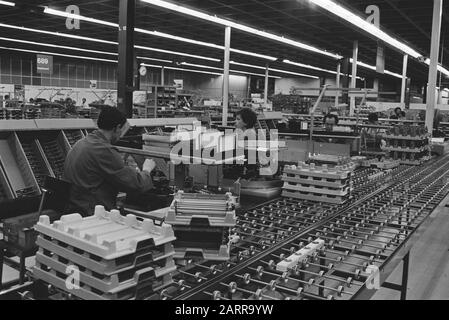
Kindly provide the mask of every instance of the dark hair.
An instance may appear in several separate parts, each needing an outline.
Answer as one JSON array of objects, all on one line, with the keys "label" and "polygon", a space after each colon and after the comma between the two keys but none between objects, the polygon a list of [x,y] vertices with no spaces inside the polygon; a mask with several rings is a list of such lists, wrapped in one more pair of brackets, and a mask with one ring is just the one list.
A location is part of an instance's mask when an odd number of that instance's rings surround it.
[{"label": "dark hair", "polygon": [[329,113],[325,115],[323,119],[323,123],[325,124],[327,119],[330,118],[334,118],[335,120],[335,125],[337,125],[339,120],[338,116],[334,114]]},{"label": "dark hair", "polygon": [[378,121],[378,115],[375,113],[370,113],[368,116],[368,121],[370,122],[374,122]]},{"label": "dark hair", "polygon": [[109,106],[104,106],[101,111],[99,115],[97,124],[99,128],[99,129],[108,130],[113,130],[118,124],[121,127],[125,124],[127,120],[124,114],[117,109],[117,108]]},{"label": "dark hair", "polygon": [[240,115],[241,118],[246,125],[247,129],[254,128],[255,125],[257,121],[257,115],[252,109],[248,108],[244,108],[242,109],[236,113],[236,117],[238,115]]},{"label": "dark hair", "polygon": [[402,111],[400,107],[396,107],[394,110],[394,112],[395,114],[398,109],[400,110],[398,111]]}]

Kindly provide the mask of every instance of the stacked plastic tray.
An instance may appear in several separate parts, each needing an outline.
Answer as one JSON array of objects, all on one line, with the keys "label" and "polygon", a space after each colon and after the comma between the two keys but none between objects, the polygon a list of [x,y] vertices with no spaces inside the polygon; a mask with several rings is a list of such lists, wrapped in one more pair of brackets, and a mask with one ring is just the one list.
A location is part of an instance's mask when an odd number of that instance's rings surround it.
[{"label": "stacked plastic tray", "polygon": [[399,160],[401,164],[414,165],[419,165],[430,159],[430,154],[429,135],[426,128],[422,126],[412,125],[414,126],[406,125],[397,125],[392,128],[383,136],[386,141],[386,146],[382,149],[387,152],[389,157],[395,160]]},{"label": "stacked plastic tray", "polygon": [[165,222],[172,225],[177,239],[175,242],[175,258],[182,259],[201,259],[219,261],[227,261],[230,257],[230,250],[229,233],[230,229],[236,225],[235,205],[236,205],[235,199],[231,193],[213,195],[203,194],[185,193],[179,190],[174,199],[166,217]]},{"label": "stacked plastic tray", "polygon": [[121,216],[119,212],[115,210],[108,212],[101,206],[97,206],[94,216],[83,218],[78,214],[65,215],[59,220],[51,224],[48,216],[41,216],[35,228],[39,234],[36,242],[39,247],[36,257],[36,264],[33,270],[34,276],[52,285],[62,291],[82,299],[118,300],[131,299],[148,299],[155,295],[156,291],[166,287],[172,283],[172,273],[177,270],[173,259],[174,251],[172,242],[176,239],[171,226],[165,223],[159,226],[155,225],[151,220],[138,221],[134,215]]},{"label": "stacked plastic tray", "polygon": [[299,162],[297,166],[285,166],[282,178],[284,182],[282,196],[299,199],[338,204],[344,203],[350,198],[352,186],[351,176],[353,168],[347,165],[330,168],[326,165],[316,166],[312,163],[307,165],[303,162]]}]

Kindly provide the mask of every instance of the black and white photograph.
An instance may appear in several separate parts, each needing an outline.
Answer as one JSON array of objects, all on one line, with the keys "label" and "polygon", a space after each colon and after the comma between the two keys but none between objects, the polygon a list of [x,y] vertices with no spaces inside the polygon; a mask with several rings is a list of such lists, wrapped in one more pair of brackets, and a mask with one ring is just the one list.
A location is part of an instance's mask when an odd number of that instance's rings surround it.
[{"label": "black and white photograph", "polygon": [[[261,317],[268,319],[300,313],[305,301],[350,300],[449,300],[449,0],[0,0],[0,301],[144,300],[145,308],[162,319]],[[373,305],[364,311],[381,315]]]}]

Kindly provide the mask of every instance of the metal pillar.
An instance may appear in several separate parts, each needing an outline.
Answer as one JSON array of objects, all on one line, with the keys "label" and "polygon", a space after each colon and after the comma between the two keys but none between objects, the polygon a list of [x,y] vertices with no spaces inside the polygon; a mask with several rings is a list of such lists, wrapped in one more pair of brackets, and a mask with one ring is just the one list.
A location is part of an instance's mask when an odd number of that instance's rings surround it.
[{"label": "metal pillar", "polygon": [[427,103],[426,110],[426,115],[425,124],[427,128],[429,133],[432,133],[433,127],[434,114],[434,110],[436,103],[436,93],[437,73],[439,49],[441,29],[442,13],[442,0],[434,0],[433,18],[432,29],[431,46],[430,61],[428,83]]},{"label": "metal pillar", "polygon": [[[353,55],[352,60],[353,58],[352,69],[351,88],[355,88],[356,86],[357,69],[358,51],[358,42],[356,39],[353,44]],[[354,115],[355,105],[355,98],[353,95],[350,99],[350,111],[349,115],[352,116]]]},{"label": "metal pillar", "polygon": [[165,84],[165,70],[164,66],[162,66],[161,71],[161,86],[164,86]]},{"label": "metal pillar", "polygon": [[[379,41],[377,44],[376,65],[376,70],[377,76],[374,80],[374,91],[380,92],[382,91],[382,87],[381,78],[378,74],[384,74],[385,70],[385,46]],[[379,99],[379,93],[378,95],[377,93],[378,97]]]},{"label": "metal pillar", "polygon": [[228,112],[229,96],[229,80],[230,58],[230,51],[231,31],[231,27],[227,26],[225,29],[225,43],[224,62],[223,85],[223,104],[222,123],[223,127],[227,125]]},{"label": "metal pillar", "polygon": [[118,49],[118,79],[117,96],[118,94],[117,103],[118,109],[125,114],[128,118],[132,118],[132,113],[133,79],[134,75],[133,71],[134,63],[134,29],[135,7],[135,0],[120,0],[119,7],[119,23],[118,40],[119,44]]},{"label": "metal pillar", "polygon": [[403,64],[402,77],[401,94],[401,98],[400,102],[403,104],[405,104],[406,85],[407,79],[407,72],[408,60],[408,56],[406,53],[403,57]]},{"label": "metal pillar", "polygon": [[265,109],[267,107],[268,99],[268,89],[269,71],[269,67],[268,63],[266,64],[265,75],[264,93],[264,105]]},{"label": "metal pillar", "polygon": [[[341,63],[338,63],[337,67],[336,82],[336,88],[340,88],[340,84],[341,68]],[[335,97],[335,107],[337,107],[339,103],[339,97],[340,93],[339,90],[336,90]]]}]

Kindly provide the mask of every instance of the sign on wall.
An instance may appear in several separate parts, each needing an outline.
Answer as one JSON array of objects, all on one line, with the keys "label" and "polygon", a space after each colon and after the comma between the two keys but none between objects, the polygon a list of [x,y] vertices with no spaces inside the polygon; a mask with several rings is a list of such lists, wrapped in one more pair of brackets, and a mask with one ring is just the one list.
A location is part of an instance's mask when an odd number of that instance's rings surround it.
[{"label": "sign on wall", "polygon": [[174,85],[176,88],[176,90],[183,90],[183,79],[174,79],[173,82],[174,80]]},{"label": "sign on wall", "polygon": [[52,74],[53,72],[53,57],[48,55],[37,54],[37,64],[36,62],[37,69],[37,73],[46,74]]}]

